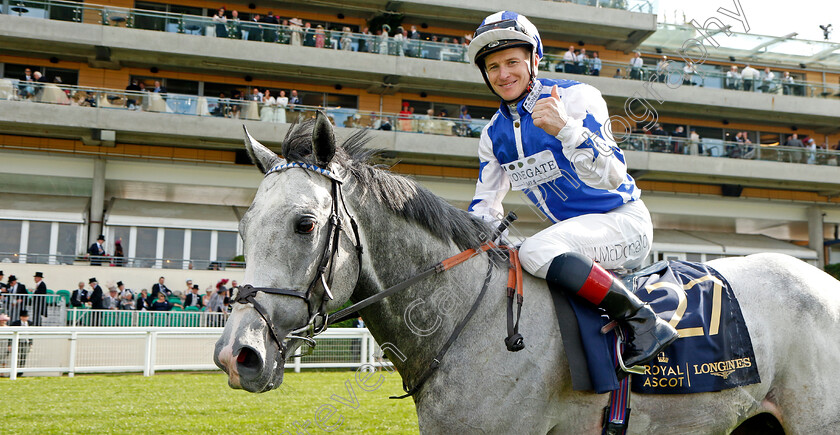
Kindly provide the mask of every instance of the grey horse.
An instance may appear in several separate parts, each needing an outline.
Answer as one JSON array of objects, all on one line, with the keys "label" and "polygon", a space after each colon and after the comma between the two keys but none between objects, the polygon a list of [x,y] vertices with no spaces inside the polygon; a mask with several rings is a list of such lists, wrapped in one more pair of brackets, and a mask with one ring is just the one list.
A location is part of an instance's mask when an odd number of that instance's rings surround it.
[{"label": "grey horse", "polygon": [[[333,208],[332,180],[310,168],[326,168],[330,176],[341,180],[344,207],[337,208],[345,228],[339,233],[328,279],[313,286],[309,303],[303,298],[257,292],[253,298],[265,311],[261,315],[252,303],[236,303],[213,355],[217,365],[229,375],[229,386],[262,393],[282,384],[285,360],[303,340],[282,340],[312,319],[313,306],[333,310],[375,294],[467,248],[478,246],[492,231],[484,223],[455,208],[411,180],[370,165],[363,135],[356,134],[337,147],[329,124],[321,115],[316,120],[293,126],[283,143],[284,160],[246,134],[246,147],[257,167],[267,174],[240,225],[247,261],[244,282],[257,287],[285,288],[303,292],[313,283],[329,234],[327,222]],[[708,262],[728,279],[739,301],[754,347],[762,383],[718,392],[687,395],[633,395],[629,433],[729,433],[751,417],[772,415],[788,433],[831,433],[840,423],[840,283],[818,269],[785,255],[760,254]],[[608,395],[573,391],[552,301],[545,282],[526,274],[521,330],[527,342],[525,349],[513,354],[504,347],[507,272],[493,266],[489,289],[473,317],[430,378],[414,396],[421,433],[575,433],[599,433]],[[360,311],[377,343],[387,343],[387,352],[406,385],[413,386],[476,299],[493,258],[481,254],[445,273],[436,274]],[[351,214],[356,218],[363,255],[356,257],[355,234],[347,223]],[[271,171],[290,162],[304,162],[310,166]],[[327,281],[334,299],[324,298]]]}]

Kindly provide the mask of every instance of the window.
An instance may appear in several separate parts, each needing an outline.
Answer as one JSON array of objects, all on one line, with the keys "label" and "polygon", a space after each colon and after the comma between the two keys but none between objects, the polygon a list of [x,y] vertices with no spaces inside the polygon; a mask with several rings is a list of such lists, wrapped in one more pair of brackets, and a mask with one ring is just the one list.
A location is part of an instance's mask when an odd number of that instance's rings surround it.
[{"label": "window", "polygon": [[59,223],[57,250],[57,256],[56,261],[60,264],[72,264],[74,258],[78,251],[77,252],[78,242],[77,244],[79,225],[77,224],[65,223]]},{"label": "window", "polygon": [[203,230],[191,230],[190,260],[192,260],[193,268],[201,270],[208,268],[210,263],[211,231]]},{"label": "window", "polygon": [[50,237],[51,233],[51,222],[41,222],[33,221],[29,223],[29,232],[27,252],[27,263],[34,263],[45,264],[49,262]]},{"label": "window", "polygon": [[232,261],[237,254],[237,244],[238,232],[218,231],[217,255],[216,256],[217,260],[223,262]]},{"label": "window", "polygon": [[140,267],[151,267],[155,264],[154,259],[156,257],[157,247],[157,238],[158,228],[152,228],[138,227],[137,229],[135,259],[135,266]]},{"label": "window", "polygon": [[[169,93],[176,93],[192,95],[198,95],[199,85],[198,81],[183,80],[173,79],[163,79],[163,85]],[[147,84],[147,89],[151,90],[148,86]]]},{"label": "window", "polygon": [[[154,12],[167,12],[167,6],[160,4],[143,2],[135,2],[135,8],[140,9],[145,11],[135,11],[134,16],[134,27],[142,29],[162,31],[166,30],[166,21],[162,14],[158,14]],[[146,11],[155,11],[153,12],[144,12]]]},{"label": "window", "polygon": [[185,230],[181,229],[168,229],[170,228],[164,230],[163,263],[163,268],[174,268],[179,269],[183,268],[183,262],[179,260],[183,260],[184,238]]},{"label": "window", "polygon": [[17,262],[18,258],[16,254],[19,252],[20,248],[21,221],[15,220],[0,220],[0,261],[5,262]]}]

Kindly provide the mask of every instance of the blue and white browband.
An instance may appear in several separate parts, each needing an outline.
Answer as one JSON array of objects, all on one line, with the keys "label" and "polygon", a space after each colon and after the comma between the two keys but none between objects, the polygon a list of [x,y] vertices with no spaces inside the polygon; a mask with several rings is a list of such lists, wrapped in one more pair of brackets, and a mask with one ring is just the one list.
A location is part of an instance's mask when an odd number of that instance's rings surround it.
[{"label": "blue and white browband", "polygon": [[328,170],[319,167],[315,165],[301,162],[293,162],[289,163],[284,163],[276,165],[265,173],[265,176],[276,172],[280,172],[292,168],[300,168],[312,171],[339,182],[342,182],[342,180],[332,172]]}]

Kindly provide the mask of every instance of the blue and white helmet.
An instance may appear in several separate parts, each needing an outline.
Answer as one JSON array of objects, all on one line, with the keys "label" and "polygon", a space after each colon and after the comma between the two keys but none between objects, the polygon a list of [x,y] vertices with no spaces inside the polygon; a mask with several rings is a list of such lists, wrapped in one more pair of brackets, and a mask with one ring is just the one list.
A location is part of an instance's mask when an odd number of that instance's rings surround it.
[{"label": "blue and white helmet", "polygon": [[500,11],[485,18],[476,30],[468,49],[469,57],[472,63],[478,66],[483,70],[483,58],[488,54],[505,49],[521,46],[529,46],[532,52],[539,58],[543,58],[543,48],[538,30],[526,17],[515,12],[507,11]]}]

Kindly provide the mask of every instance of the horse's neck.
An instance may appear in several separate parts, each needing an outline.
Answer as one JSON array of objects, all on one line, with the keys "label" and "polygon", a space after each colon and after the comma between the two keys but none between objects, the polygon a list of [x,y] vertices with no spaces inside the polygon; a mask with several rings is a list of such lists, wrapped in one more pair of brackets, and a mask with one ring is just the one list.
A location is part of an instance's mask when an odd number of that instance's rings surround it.
[{"label": "horse's neck", "polygon": [[[452,332],[455,324],[463,318],[478,293],[487,272],[487,255],[472,259],[448,272],[433,275],[361,311],[366,324],[380,345],[387,343],[392,347],[392,361],[403,376],[416,376],[428,366],[429,362]],[[353,295],[355,301],[380,292],[411,277],[460,251],[452,242],[440,240],[418,225],[392,213],[383,206],[366,204],[363,208],[358,206],[360,226],[365,229],[365,262],[359,283]],[[394,357],[393,346],[408,358],[404,362]]]}]

